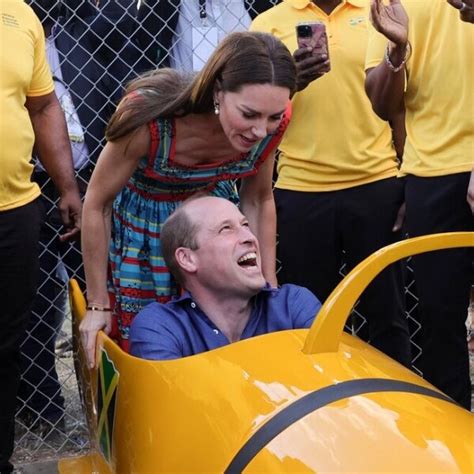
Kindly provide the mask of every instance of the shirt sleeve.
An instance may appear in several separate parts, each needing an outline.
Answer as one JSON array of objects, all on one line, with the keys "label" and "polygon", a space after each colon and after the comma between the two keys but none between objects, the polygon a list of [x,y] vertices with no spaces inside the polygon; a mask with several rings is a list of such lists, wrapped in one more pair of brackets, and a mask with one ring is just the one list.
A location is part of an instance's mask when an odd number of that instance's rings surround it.
[{"label": "shirt sleeve", "polygon": [[249,28],[249,31],[269,32],[273,32],[271,27],[265,19],[269,16],[265,14],[259,14],[252,22]]},{"label": "shirt sleeve", "polygon": [[54,85],[51,72],[46,57],[46,48],[43,28],[39,20],[33,12],[30,12],[34,19],[34,32],[35,36],[34,43],[34,63],[32,76],[27,95],[31,97],[37,97],[49,94],[54,91]]},{"label": "shirt sleeve", "polygon": [[288,296],[291,300],[293,328],[310,328],[321,307],[321,303],[311,291],[303,287],[292,285],[292,287]]},{"label": "shirt sleeve", "polygon": [[163,305],[153,303],[147,306],[136,316],[131,325],[129,338],[130,348],[130,354],[144,359],[153,360],[167,360],[180,358],[184,356],[181,346],[176,336],[176,330],[173,323],[172,316]]},{"label": "shirt sleeve", "polygon": [[386,47],[388,42],[387,38],[375,30],[375,29],[369,20],[368,25],[368,44],[366,53],[365,70],[373,68],[379,65],[383,61]]}]

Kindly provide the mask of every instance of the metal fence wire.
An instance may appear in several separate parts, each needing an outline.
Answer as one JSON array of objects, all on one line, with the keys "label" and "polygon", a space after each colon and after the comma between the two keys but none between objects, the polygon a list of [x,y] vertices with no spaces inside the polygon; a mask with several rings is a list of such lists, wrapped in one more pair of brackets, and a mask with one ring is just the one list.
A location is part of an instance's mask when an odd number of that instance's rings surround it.
[{"label": "metal fence wire", "polygon": [[[56,2],[47,0],[27,0],[35,9],[45,28],[49,58],[55,81],[57,94],[65,113],[74,154],[76,173],[82,192],[86,189],[92,167],[103,145],[104,128],[127,80],[144,70],[165,65],[191,67],[206,60],[204,51],[216,43],[215,25],[218,38],[232,30],[246,30],[255,15],[275,4],[279,0],[181,0],[141,0],[65,0]],[[23,344],[23,373],[18,402],[15,459],[18,463],[77,454],[88,448],[87,432],[75,378],[72,350],[71,315],[67,298],[67,280],[74,276],[84,288],[84,278],[79,244],[60,244],[58,238],[61,228],[55,205],[59,197],[46,172],[38,165],[33,177],[41,185],[46,215],[41,236],[41,273],[28,334]],[[407,311],[412,337],[414,364],[421,352],[416,340],[421,327],[416,318],[417,302],[411,268],[408,264],[406,292]],[[192,43],[191,20],[196,13],[205,27],[203,35]],[[365,327],[365,318],[355,309],[349,330],[356,334]],[[343,265],[341,275],[346,272]]]}]

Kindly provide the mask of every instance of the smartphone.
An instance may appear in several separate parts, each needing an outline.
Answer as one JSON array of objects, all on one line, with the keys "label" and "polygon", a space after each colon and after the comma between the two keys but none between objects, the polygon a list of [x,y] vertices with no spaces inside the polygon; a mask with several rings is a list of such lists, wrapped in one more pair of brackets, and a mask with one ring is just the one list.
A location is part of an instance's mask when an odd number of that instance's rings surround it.
[{"label": "smartphone", "polygon": [[329,50],[325,24],[320,22],[303,22],[296,25],[296,33],[298,45],[300,48],[307,47],[313,47],[312,55],[319,56],[325,54],[329,59]]}]

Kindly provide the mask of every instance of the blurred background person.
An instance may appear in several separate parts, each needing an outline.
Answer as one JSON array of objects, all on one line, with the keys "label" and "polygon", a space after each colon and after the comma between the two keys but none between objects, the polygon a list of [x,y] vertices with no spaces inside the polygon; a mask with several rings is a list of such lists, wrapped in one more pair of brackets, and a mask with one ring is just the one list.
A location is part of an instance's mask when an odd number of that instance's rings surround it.
[{"label": "blurred background person", "polygon": [[[323,302],[342,278],[340,271],[343,260],[349,270],[375,251],[402,238],[401,227],[396,221],[403,202],[403,181],[397,179],[398,163],[395,143],[400,150],[404,139],[403,116],[397,117],[397,127],[393,133],[388,122],[381,120],[373,111],[364,89],[365,74],[364,67],[368,37],[367,26],[367,0],[287,0],[255,18],[251,30],[270,32],[281,39],[294,54],[298,72],[298,91],[292,99],[292,119],[279,147],[278,174],[274,192],[277,210],[278,245],[277,251],[282,267],[278,275],[279,283],[291,283],[307,287]],[[407,366],[412,365],[408,325],[405,316],[403,268],[401,263],[395,263],[380,274],[365,291],[356,310],[366,318],[367,330],[357,332],[374,346]],[[298,46],[296,28],[299,22],[318,22],[325,26],[328,44],[316,54]]]},{"label": "blurred background person", "polygon": [[[122,54],[130,48],[121,32],[110,28],[122,21],[123,6],[110,0],[100,11],[90,1],[64,0],[28,0],[42,24],[46,39],[46,56],[53,75],[55,91],[66,118],[69,140],[71,144],[74,165],[81,193],[84,194],[95,163],[103,145],[106,125],[114,109],[114,104],[121,95],[121,82],[132,76],[132,71],[125,63],[114,60],[112,64],[107,64],[111,48]],[[27,336],[22,345],[22,379],[19,392],[19,416],[26,427],[47,438],[64,430],[64,403],[55,363],[55,343],[64,318],[65,302],[65,282],[57,273],[62,264],[66,270],[66,279],[75,277],[85,292],[85,281],[79,240],[70,243],[61,241],[62,224],[56,206],[59,196],[57,188],[39,161],[32,178],[41,186],[43,204],[46,210],[46,217],[41,226],[40,282],[34,302]],[[102,49],[102,33],[109,29],[113,32],[107,36],[107,52]]]},{"label": "blurred background person", "polygon": [[140,3],[138,14],[138,21],[140,25],[138,32],[138,42],[149,63],[149,68],[160,67],[171,67],[186,71],[200,71],[220,41],[229,33],[237,31],[246,31],[255,16],[271,7],[281,0],[145,0]]},{"label": "blurred background person", "polygon": [[20,0],[3,0],[0,4],[0,14],[3,20],[0,26],[1,41],[10,46],[0,48],[0,62],[2,69],[0,77],[0,88],[2,112],[9,119],[0,121],[1,166],[0,185],[0,293],[3,302],[0,317],[0,381],[2,388],[0,392],[0,472],[5,473],[14,471],[9,460],[13,451],[14,435],[14,419],[17,391],[20,378],[20,344],[27,326],[32,302],[35,294],[39,270],[38,249],[39,234],[44,212],[40,199],[40,187],[30,180],[33,169],[31,159],[34,145],[37,155],[57,186],[61,199],[59,205],[64,226],[63,239],[76,237],[80,229],[81,203],[73,169],[71,152],[64,116],[54,90],[54,86],[45,55],[45,44],[42,26],[30,7]]},{"label": "blurred background person", "polygon": [[[388,119],[396,115],[401,103],[405,105],[407,137],[401,171],[405,178],[406,223],[409,236],[414,237],[435,233],[474,230],[474,218],[469,203],[469,183],[474,162],[474,33],[473,0],[467,2],[420,0],[392,0],[386,5],[380,0],[372,0],[371,5],[372,21],[377,32],[373,29],[368,46],[366,88],[374,109],[380,117]],[[430,252],[413,258],[416,286],[419,299],[419,310],[422,326],[420,367],[425,378],[466,408],[471,407],[471,388],[468,351],[466,340],[466,321],[473,275],[473,249],[453,249],[440,252]],[[455,94],[446,92],[456,83]]]}]

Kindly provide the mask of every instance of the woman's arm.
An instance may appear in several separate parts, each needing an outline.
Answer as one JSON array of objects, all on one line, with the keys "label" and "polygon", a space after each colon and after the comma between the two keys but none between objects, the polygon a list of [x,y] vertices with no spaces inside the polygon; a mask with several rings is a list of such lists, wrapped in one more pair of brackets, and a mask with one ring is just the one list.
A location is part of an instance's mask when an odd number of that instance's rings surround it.
[{"label": "woman's arm", "polygon": [[249,221],[250,227],[257,237],[259,242],[262,261],[262,268],[265,279],[273,286],[277,287],[276,268],[276,213],[272,185],[272,181],[275,151],[275,149],[264,162],[256,175],[243,179],[240,190],[241,208],[242,211]]},{"label": "woman's arm", "polygon": [[[100,155],[86,192],[83,210],[82,247],[84,265],[86,280],[88,305],[100,308],[108,308],[110,304],[107,288],[108,252],[110,237],[112,203],[115,197],[125,185],[136,168],[140,158],[148,153],[150,137],[147,127],[143,126],[132,134],[113,142],[108,142]],[[88,310],[85,317],[80,326],[81,336],[90,367],[95,367],[95,343],[97,332],[102,329],[109,334],[111,327],[111,311]]]}]

